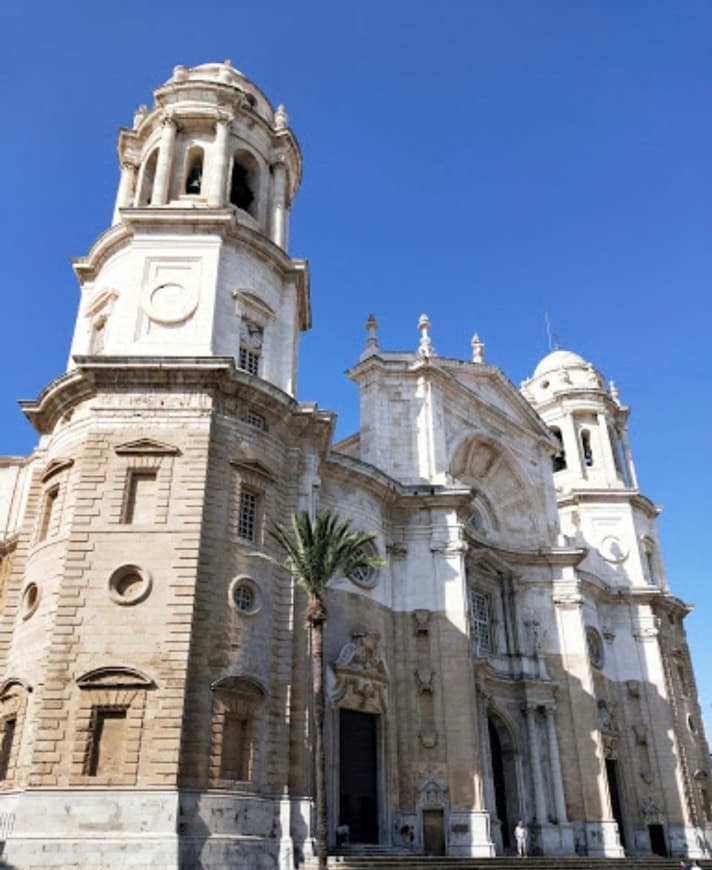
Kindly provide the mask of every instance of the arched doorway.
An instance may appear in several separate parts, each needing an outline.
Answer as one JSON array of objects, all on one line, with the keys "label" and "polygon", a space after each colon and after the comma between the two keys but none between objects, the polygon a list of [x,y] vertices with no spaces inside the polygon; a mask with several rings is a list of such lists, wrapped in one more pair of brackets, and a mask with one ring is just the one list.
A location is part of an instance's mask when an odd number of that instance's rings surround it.
[{"label": "arched doorway", "polygon": [[510,730],[501,718],[496,713],[489,713],[488,718],[488,731],[495,815],[493,827],[498,828],[494,833],[501,851],[505,853],[514,851],[513,829],[521,815],[519,796],[516,756],[516,750]]}]

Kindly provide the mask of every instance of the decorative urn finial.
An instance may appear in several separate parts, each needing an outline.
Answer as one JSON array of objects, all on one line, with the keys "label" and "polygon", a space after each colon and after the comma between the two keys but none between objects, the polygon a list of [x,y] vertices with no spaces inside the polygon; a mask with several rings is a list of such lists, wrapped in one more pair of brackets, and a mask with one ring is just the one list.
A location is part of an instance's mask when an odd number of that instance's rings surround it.
[{"label": "decorative urn finial", "polygon": [[435,351],[432,344],[429,334],[431,327],[431,322],[426,314],[422,314],[419,319],[418,324],[418,328],[421,334],[418,351],[418,355],[425,358],[428,358],[435,355]]},{"label": "decorative urn finial", "polygon": [[484,356],[485,344],[480,340],[479,336],[476,332],[471,339],[472,355],[472,361],[476,363],[484,363]]}]

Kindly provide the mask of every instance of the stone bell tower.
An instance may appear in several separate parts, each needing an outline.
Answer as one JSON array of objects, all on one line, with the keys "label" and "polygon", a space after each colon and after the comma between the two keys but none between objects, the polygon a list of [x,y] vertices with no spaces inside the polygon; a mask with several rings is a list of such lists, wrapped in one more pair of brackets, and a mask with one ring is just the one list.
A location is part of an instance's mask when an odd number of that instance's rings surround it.
[{"label": "stone bell tower", "polygon": [[265,379],[292,396],[295,392],[298,338],[310,325],[307,263],[287,255],[289,210],[301,178],[301,155],[283,106],[274,111],[261,91],[227,61],[193,68],[176,67],[172,78],[155,91],[155,104],[151,110],[142,105],[135,114],[133,128],[120,130],[118,148],[121,173],[112,227],[99,238],[87,256],[74,262],[83,294],[69,358],[89,356],[232,356],[237,367]]},{"label": "stone bell tower", "polygon": [[287,255],[289,210],[301,178],[301,155],[282,106],[274,111],[260,90],[228,62],[176,69],[171,79],[155,91],[155,105],[136,112],[132,129],[121,129],[118,145],[121,176],[112,225],[74,265],[82,294],[67,370],[22,407],[41,439],[31,456],[11,466],[14,499],[8,539],[0,541],[0,795],[0,825],[13,831],[3,857],[15,867],[115,867],[125,862],[140,840],[141,863],[168,870],[181,866],[262,866],[263,859],[286,870],[311,849],[308,752],[298,725],[306,719],[304,656],[292,631],[301,601],[290,576],[253,554],[273,552],[266,527],[277,519],[314,506],[319,463],[331,439],[333,415],[295,401],[298,337],[311,325],[307,263]]}]

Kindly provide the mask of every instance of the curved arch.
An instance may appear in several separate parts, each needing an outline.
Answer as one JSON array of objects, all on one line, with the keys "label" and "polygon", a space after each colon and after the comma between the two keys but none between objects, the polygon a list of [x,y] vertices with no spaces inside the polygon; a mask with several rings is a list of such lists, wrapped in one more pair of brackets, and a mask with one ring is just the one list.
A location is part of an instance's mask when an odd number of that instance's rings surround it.
[{"label": "curved arch", "polygon": [[77,685],[82,688],[154,688],[157,684],[142,672],[133,668],[119,665],[117,666],[105,666],[94,669],[85,673],[76,680]]},{"label": "curved arch", "polygon": [[156,146],[151,150],[143,163],[141,170],[140,181],[137,188],[138,189],[137,206],[142,207],[151,204],[156,169],[158,158],[159,148]]},{"label": "curved arch", "polygon": [[453,452],[449,470],[454,479],[473,489],[473,507],[479,507],[490,517],[491,531],[510,540],[521,538],[533,538],[539,536],[542,512],[536,492],[521,470],[518,462],[512,453],[487,436],[469,433],[463,436]]},{"label": "curved arch", "polygon": [[0,698],[4,698],[10,691],[14,687],[21,689],[28,693],[33,693],[33,687],[26,681],[18,677],[9,677],[0,683]]},{"label": "curved arch", "polygon": [[262,681],[252,676],[236,675],[228,675],[213,682],[210,687],[212,691],[219,691],[228,692],[262,698],[267,696],[268,693]]}]

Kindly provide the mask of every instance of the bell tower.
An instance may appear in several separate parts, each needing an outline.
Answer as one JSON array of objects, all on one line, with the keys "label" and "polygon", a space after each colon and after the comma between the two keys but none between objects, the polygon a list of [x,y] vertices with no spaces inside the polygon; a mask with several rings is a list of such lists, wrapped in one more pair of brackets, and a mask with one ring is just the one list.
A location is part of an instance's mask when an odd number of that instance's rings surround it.
[{"label": "bell tower", "polygon": [[612,381],[607,390],[602,374],[577,353],[557,349],[541,360],[531,378],[522,383],[522,392],[550,428],[559,442],[560,450],[553,458],[553,474],[559,507],[562,531],[573,540],[592,545],[587,558],[599,573],[609,576],[612,583],[665,587],[655,522],[659,509],[640,493],[628,438],[627,423],[630,409],[621,403],[618,389]]},{"label": "bell tower", "polygon": [[299,335],[311,326],[307,262],[290,258],[287,252],[289,212],[301,178],[301,155],[283,106],[273,110],[263,93],[228,61],[189,68],[177,66],[170,80],[154,92],[154,107],[141,106],[134,115],[133,127],[120,130],[117,148],[121,170],[112,226],[98,239],[87,256],[73,263],[83,293],[71,349],[69,369],[74,357],[103,356],[232,357],[237,368],[269,382],[290,395],[295,395]]}]

